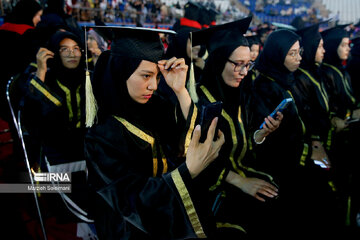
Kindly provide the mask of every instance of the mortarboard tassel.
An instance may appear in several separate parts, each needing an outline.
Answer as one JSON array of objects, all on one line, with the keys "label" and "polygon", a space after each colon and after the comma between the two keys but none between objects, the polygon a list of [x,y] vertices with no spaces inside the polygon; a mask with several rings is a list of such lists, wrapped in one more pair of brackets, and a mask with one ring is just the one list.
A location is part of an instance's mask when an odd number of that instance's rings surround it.
[{"label": "mortarboard tassel", "polygon": [[[192,50],[191,52],[191,60],[190,69],[189,78],[187,84],[187,88],[189,92],[189,94],[194,103],[197,103],[198,101],[198,96],[196,92],[196,87],[195,78],[193,62],[192,55]],[[192,47],[192,32],[190,32],[190,33],[191,49]]]},{"label": "mortarboard tassel", "polygon": [[93,93],[89,70],[88,69],[88,64],[87,45],[87,34],[86,25],[85,27],[85,47],[86,67],[86,72],[85,91],[85,102],[86,118],[85,123],[86,127],[91,127],[94,123],[96,118],[97,112],[97,105],[95,97]]},{"label": "mortarboard tassel", "polygon": [[187,83],[187,88],[189,92],[190,96],[194,103],[197,103],[198,101],[198,96],[196,92],[196,87],[194,71],[193,63],[191,60],[190,68],[189,79]]},{"label": "mortarboard tassel", "polygon": [[97,105],[95,97],[93,93],[92,86],[90,78],[90,74],[88,70],[86,72],[86,81],[85,85],[86,97],[86,127],[91,127],[94,123],[96,118],[97,112]]}]

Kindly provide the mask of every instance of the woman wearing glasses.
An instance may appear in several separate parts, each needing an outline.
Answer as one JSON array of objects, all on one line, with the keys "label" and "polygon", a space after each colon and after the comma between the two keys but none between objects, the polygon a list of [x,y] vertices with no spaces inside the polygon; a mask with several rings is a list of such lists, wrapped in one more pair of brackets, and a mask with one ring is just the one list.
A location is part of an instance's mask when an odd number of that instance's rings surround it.
[{"label": "woman wearing glasses", "polygon": [[236,239],[249,233],[251,218],[258,213],[257,217],[262,215],[256,211],[255,205],[265,202],[265,197],[272,198],[277,197],[277,187],[271,183],[272,177],[265,173],[259,172],[251,167],[252,154],[249,150],[252,144],[263,141],[266,136],[278,127],[282,118],[281,112],[276,120],[268,116],[263,129],[254,134],[247,131],[248,111],[248,106],[243,105],[242,99],[246,99],[241,88],[241,82],[254,65],[250,58],[250,51],[248,43],[243,35],[248,28],[252,18],[248,17],[237,21],[217,26],[193,33],[193,46],[202,44],[206,45],[209,54],[197,91],[199,99],[198,105],[202,106],[218,101],[223,102],[223,108],[217,124],[225,136],[225,141],[218,158],[210,168],[204,171],[212,172],[212,169],[222,170],[216,182],[211,182],[207,179],[203,179],[204,184],[208,184],[213,206],[213,211],[217,224],[217,233],[221,239]]},{"label": "woman wearing glasses", "polygon": [[[91,221],[86,214],[87,205],[86,164],[84,155],[85,117],[85,60],[81,49],[82,43],[73,33],[59,31],[54,34],[49,41],[48,48],[39,48],[36,58],[37,62],[36,69],[30,70],[34,74],[30,74],[26,87],[26,94],[24,99],[23,116],[23,124],[28,133],[29,142],[28,148],[31,153],[30,158],[34,172],[45,172],[58,173],[63,172],[72,173],[72,190],[70,194],[62,192],[58,194],[43,194],[41,199],[48,203],[45,222],[50,221],[62,222],[62,224],[56,224],[56,228],[71,227],[76,234],[77,223]],[[48,237],[58,235],[50,227],[47,231]],[[76,236],[67,236],[63,235],[57,237],[69,239]]]},{"label": "woman wearing glasses", "polygon": [[[260,170],[270,173],[278,184],[279,188],[279,198],[276,204],[275,212],[268,221],[268,229],[267,233],[279,235],[283,233],[276,230],[279,225],[283,227],[298,233],[309,234],[309,227],[315,228],[318,226],[309,226],[307,218],[312,215],[307,211],[308,206],[304,205],[304,200],[308,200],[312,197],[306,187],[305,182],[309,176],[305,170],[309,163],[314,162],[310,160],[315,157],[311,147],[311,140],[307,135],[307,129],[299,113],[305,109],[299,109],[300,95],[296,88],[295,79],[293,73],[299,68],[302,57],[303,50],[300,45],[300,36],[293,32],[288,30],[277,30],[270,34],[266,42],[257,62],[256,67],[260,74],[255,80],[254,85],[253,97],[251,99],[251,104],[254,117],[251,122],[251,128],[255,129],[259,127],[262,122],[264,117],[274,110],[277,105],[284,99],[291,97],[292,101],[289,105],[283,112],[284,118],[278,130],[273,134],[262,144],[257,146],[255,150],[257,164]],[[314,202],[311,204],[319,204]]]}]

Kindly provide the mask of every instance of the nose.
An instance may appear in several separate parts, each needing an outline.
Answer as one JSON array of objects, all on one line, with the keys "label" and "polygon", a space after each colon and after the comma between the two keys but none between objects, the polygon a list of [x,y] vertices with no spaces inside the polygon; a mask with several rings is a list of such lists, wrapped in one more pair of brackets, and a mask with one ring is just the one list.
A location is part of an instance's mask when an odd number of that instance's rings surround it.
[{"label": "nose", "polygon": [[152,77],[149,82],[149,84],[147,88],[149,90],[153,91],[157,90],[157,81],[156,77]]}]

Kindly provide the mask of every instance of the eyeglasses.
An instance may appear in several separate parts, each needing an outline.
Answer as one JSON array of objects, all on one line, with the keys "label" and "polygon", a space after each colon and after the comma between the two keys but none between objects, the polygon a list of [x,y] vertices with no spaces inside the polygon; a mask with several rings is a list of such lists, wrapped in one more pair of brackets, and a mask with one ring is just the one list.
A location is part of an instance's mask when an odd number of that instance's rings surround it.
[{"label": "eyeglasses", "polygon": [[80,56],[82,51],[80,48],[81,47],[74,47],[73,49],[66,47],[61,47],[59,51],[61,55],[66,57],[70,56],[71,52],[72,53],[76,56]]},{"label": "eyeglasses", "polygon": [[299,51],[294,50],[288,53],[288,55],[294,58],[297,56],[302,56],[302,55],[304,51],[305,50],[301,47],[299,50]]},{"label": "eyeglasses", "polygon": [[245,69],[247,69],[247,71],[250,71],[254,66],[255,65],[254,62],[250,61],[250,62],[246,64],[242,63],[237,63],[229,59],[227,61],[235,65],[234,70],[234,72],[241,72]]}]

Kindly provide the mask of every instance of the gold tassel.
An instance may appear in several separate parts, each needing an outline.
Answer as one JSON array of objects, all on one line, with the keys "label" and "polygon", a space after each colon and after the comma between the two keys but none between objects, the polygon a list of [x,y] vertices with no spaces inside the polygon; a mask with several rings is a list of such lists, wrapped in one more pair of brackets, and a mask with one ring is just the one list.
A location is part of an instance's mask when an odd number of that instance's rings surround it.
[{"label": "gold tassel", "polygon": [[90,77],[90,75],[89,71],[86,71],[86,81],[85,85],[86,97],[86,127],[91,127],[94,123],[96,118],[97,112],[97,105],[95,97],[93,93]]},{"label": "gold tassel", "polygon": [[196,103],[198,102],[198,96],[196,90],[196,86],[194,70],[193,62],[192,51],[192,32],[190,32],[190,36],[191,50],[190,61],[191,59],[190,69],[189,78],[186,86],[188,90],[190,96],[193,102]]},{"label": "gold tassel", "polygon": [[196,87],[194,71],[193,63],[191,60],[190,69],[189,78],[187,84],[187,88],[189,92],[189,94],[194,103],[197,103],[198,101],[198,96],[196,91]]}]

